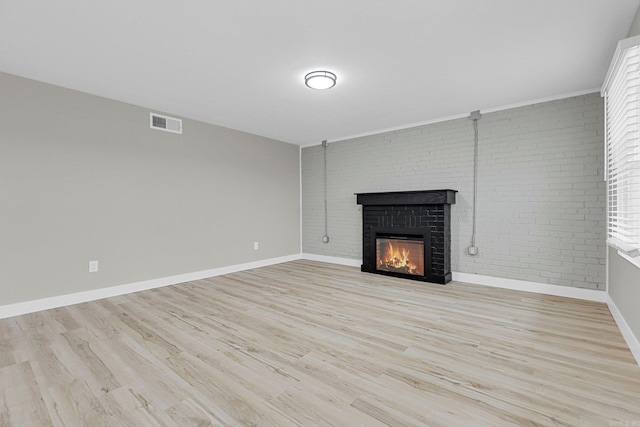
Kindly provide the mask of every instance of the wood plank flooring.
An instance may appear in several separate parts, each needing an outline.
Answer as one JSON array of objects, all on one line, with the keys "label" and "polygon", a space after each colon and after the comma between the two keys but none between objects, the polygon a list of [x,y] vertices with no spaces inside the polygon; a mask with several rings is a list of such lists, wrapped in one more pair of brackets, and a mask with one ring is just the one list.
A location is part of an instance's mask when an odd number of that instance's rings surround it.
[{"label": "wood plank flooring", "polygon": [[297,261],[153,290],[0,320],[0,426],[479,426],[640,426],[640,371],[605,304],[457,283],[442,286],[361,273],[358,269],[306,261]]}]

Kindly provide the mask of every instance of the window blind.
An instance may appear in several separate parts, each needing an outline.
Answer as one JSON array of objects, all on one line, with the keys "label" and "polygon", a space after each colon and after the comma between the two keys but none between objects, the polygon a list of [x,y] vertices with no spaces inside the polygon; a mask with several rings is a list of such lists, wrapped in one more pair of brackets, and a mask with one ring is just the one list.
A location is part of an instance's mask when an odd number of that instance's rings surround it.
[{"label": "window blind", "polygon": [[620,42],[605,81],[602,92],[605,99],[605,136],[606,158],[608,243],[632,257],[640,257],[640,37],[634,37]]}]

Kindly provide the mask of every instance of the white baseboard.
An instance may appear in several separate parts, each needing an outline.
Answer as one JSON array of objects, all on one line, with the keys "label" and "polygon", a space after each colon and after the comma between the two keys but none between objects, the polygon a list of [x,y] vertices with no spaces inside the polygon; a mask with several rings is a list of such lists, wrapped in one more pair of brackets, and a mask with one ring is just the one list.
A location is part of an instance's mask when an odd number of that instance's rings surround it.
[{"label": "white baseboard", "polygon": [[598,290],[579,288],[534,282],[503,278],[458,272],[452,272],[452,280],[474,284],[536,293],[573,298],[599,302],[606,302],[606,292]]},{"label": "white baseboard", "polygon": [[[0,306],[0,319],[90,301],[197,280],[302,259],[317,261],[354,267],[361,267],[361,261],[354,259],[303,253],[264,260],[240,264],[161,278],[53,297]],[[453,280],[475,284],[551,295],[568,297],[599,302],[606,302],[613,317],[639,366],[640,364],[640,342],[631,330],[615,304],[606,292],[593,290],[546,284],[465,273],[452,272]]]},{"label": "white baseboard", "polygon": [[638,365],[640,366],[640,341],[635,335],[618,309],[611,297],[607,294],[606,302],[611,313],[619,329]]},{"label": "white baseboard", "polygon": [[[640,366],[640,343],[607,293],[603,291],[548,284],[473,274],[457,272],[452,272],[452,280],[474,284],[557,296],[567,297],[591,301],[607,303],[608,307],[614,318],[618,327],[637,362]],[[324,262],[356,267],[361,266],[361,261],[352,259],[302,253],[302,259]]]},{"label": "white baseboard", "polygon": [[300,254],[292,255],[223,267],[149,280],[70,294],[0,306],[0,319],[85,302],[146,290],[212,277],[296,260],[301,258]]},{"label": "white baseboard", "polygon": [[[606,302],[606,293],[603,291],[555,285],[511,279],[457,272],[452,272],[452,280],[474,284],[517,290],[550,295],[568,297],[585,300],[600,302]],[[360,267],[362,263],[360,259],[354,259],[326,256],[314,254],[302,253],[302,259],[331,263],[355,267]]]},{"label": "white baseboard", "polygon": [[327,256],[314,254],[302,253],[301,258],[307,260],[317,261],[348,266],[356,267],[360,267],[362,263],[360,259],[355,259],[336,257]]}]

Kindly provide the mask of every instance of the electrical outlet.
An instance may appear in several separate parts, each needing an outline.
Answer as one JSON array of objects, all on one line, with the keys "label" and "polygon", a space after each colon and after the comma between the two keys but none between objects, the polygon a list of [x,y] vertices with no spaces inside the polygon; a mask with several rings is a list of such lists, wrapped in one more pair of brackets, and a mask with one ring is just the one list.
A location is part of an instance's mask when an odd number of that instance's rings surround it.
[{"label": "electrical outlet", "polygon": [[476,256],[478,253],[478,247],[474,246],[469,246],[468,249],[468,254],[472,256]]},{"label": "electrical outlet", "polygon": [[99,262],[96,260],[89,262],[89,271],[90,273],[94,272],[98,272],[99,268]]},{"label": "electrical outlet", "polygon": [[324,235],[322,238],[322,240],[324,243],[328,243],[329,241],[329,237],[328,235]]},{"label": "electrical outlet", "polygon": [[254,242],[254,250],[259,250],[259,242]]}]

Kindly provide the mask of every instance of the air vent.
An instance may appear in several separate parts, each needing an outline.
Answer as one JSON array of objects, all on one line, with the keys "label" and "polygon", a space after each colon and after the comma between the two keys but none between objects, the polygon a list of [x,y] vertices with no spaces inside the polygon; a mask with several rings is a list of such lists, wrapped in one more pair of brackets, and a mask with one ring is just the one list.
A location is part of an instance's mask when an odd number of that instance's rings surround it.
[{"label": "air vent", "polygon": [[154,129],[161,130],[174,133],[182,134],[182,120],[161,115],[154,113],[150,113],[150,127]]}]

